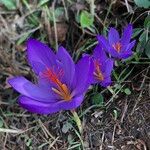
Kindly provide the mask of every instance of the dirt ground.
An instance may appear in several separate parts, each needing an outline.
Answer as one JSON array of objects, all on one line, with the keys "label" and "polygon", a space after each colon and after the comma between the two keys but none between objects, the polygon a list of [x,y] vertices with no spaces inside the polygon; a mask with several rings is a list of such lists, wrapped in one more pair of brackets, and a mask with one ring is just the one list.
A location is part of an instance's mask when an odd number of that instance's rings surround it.
[{"label": "dirt ground", "polygon": [[[74,60],[78,60],[79,56],[85,52],[90,53],[94,45],[96,33],[92,32],[87,29],[83,32],[79,24],[76,20],[77,13],[83,10],[90,10],[90,6],[88,2],[82,1],[73,2],[71,1],[55,1],[55,6],[53,2],[49,2],[45,4],[47,6],[39,5],[38,1],[25,1],[18,1],[14,10],[8,10],[4,5],[0,3],[0,150],[46,150],[50,149],[55,150],[83,150],[81,149],[90,150],[150,150],[150,64],[149,60],[144,53],[144,48],[141,47],[140,57],[137,61],[135,58],[128,63],[123,64],[116,69],[117,74],[127,68],[126,72],[127,78],[117,84],[115,77],[113,76],[112,92],[108,89],[104,89],[100,87],[95,88],[97,93],[102,93],[104,100],[104,106],[93,104],[93,98],[92,94],[95,89],[91,88],[86,95],[83,103],[77,110],[78,113],[82,121],[83,131],[82,135],[80,135],[69,111],[64,111],[51,115],[43,116],[29,113],[18,105],[17,100],[19,94],[11,88],[7,81],[10,78],[14,76],[21,75],[32,81],[35,81],[35,77],[27,62],[25,52],[26,48],[25,41],[30,37],[40,39],[55,48],[56,40],[55,34],[57,33],[57,43],[63,45],[68,49]],[[141,28],[149,10],[142,8],[137,8],[133,1],[129,0],[127,5],[124,0],[119,0],[113,3],[109,0],[101,0],[99,1],[95,1],[95,27],[101,32],[104,26],[117,26],[119,29],[129,22],[133,22],[134,28]],[[47,19],[48,16],[46,12],[47,8],[52,11],[60,7],[64,8],[64,14],[60,13],[57,21],[53,24],[53,21]],[[123,90],[127,88],[130,89],[131,93],[127,95]],[[136,36],[137,43],[140,41],[138,36]],[[55,31],[55,23],[56,23],[57,27]],[[126,10],[128,5],[130,9]]]}]

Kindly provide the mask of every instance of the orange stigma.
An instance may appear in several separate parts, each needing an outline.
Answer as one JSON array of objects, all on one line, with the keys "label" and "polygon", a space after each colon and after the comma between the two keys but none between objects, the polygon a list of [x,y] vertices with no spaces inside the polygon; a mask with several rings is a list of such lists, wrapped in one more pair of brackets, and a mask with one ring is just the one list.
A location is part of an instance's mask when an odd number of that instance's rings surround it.
[{"label": "orange stigma", "polygon": [[104,77],[100,68],[100,65],[98,61],[96,59],[94,66],[95,64],[95,70],[94,75],[97,80],[103,81],[104,79]]},{"label": "orange stigma", "polygon": [[123,45],[119,42],[116,43],[111,46],[119,53],[121,50],[122,46]]},{"label": "orange stigma", "polygon": [[55,71],[49,68],[47,68],[46,71],[43,72],[43,76],[49,80],[57,86],[57,88],[52,87],[52,90],[62,98],[60,99],[63,99],[67,101],[71,100],[72,96],[66,84],[64,84],[60,81],[60,77],[63,76],[63,70],[60,70],[57,74],[54,72]]}]

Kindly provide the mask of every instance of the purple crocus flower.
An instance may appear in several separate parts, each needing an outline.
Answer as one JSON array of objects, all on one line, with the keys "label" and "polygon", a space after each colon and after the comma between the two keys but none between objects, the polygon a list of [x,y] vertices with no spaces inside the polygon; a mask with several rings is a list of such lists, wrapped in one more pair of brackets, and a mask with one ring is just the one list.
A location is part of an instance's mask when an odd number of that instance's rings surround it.
[{"label": "purple crocus flower", "polygon": [[99,83],[101,86],[106,87],[110,85],[111,83],[111,74],[113,67],[113,60],[107,57],[105,52],[103,48],[102,48],[100,44],[98,44],[94,50],[93,57],[93,68],[94,66],[93,73],[93,83]]},{"label": "purple crocus flower", "polygon": [[124,28],[123,33],[121,38],[120,39],[118,31],[114,28],[110,28],[108,35],[108,41],[104,36],[100,35],[97,36],[99,43],[101,43],[104,48],[105,48],[106,52],[107,52],[113,56],[114,58],[121,59],[125,59],[131,56],[132,54],[132,50],[131,50],[135,44],[136,41],[135,40],[131,42],[130,41],[132,34],[132,25],[130,24]]},{"label": "purple crocus flower", "polygon": [[71,57],[68,53],[63,47],[59,47],[58,51],[55,55],[53,52],[48,46],[34,39],[29,39],[27,43],[27,56],[29,63],[33,69],[33,70],[37,76],[38,81],[36,85],[32,83],[23,77],[16,77],[9,80],[9,84],[17,91],[21,94],[18,101],[21,106],[31,112],[41,114],[48,114],[57,112],[61,110],[69,110],[77,108],[81,103],[83,101],[84,95],[89,85],[89,80],[90,82],[89,76],[90,68],[90,58],[87,56],[82,57],[75,65]]}]

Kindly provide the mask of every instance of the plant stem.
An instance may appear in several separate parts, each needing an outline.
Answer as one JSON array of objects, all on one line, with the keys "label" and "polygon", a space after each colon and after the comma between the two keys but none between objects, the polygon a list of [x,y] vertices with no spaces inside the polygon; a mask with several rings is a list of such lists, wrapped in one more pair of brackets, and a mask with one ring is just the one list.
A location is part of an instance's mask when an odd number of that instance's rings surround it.
[{"label": "plant stem", "polygon": [[112,94],[113,96],[114,94],[114,92],[112,88],[110,87],[112,86],[108,86],[107,88]]},{"label": "plant stem", "polygon": [[71,112],[73,115],[73,117],[74,121],[75,121],[80,133],[82,133],[82,124],[80,119],[76,111],[74,110],[76,109],[72,109]]}]

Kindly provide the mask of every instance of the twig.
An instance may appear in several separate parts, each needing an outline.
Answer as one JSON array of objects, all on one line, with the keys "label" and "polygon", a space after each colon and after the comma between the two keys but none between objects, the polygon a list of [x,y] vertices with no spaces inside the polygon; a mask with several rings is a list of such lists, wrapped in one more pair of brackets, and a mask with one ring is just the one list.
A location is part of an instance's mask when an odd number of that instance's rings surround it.
[{"label": "twig", "polygon": [[62,0],[63,6],[64,4],[65,15],[67,20],[69,20],[68,14],[65,2],[66,1]]},{"label": "twig", "polygon": [[127,111],[128,105],[127,104],[127,100],[126,98],[125,105],[123,111],[122,118],[121,116],[121,121],[119,122],[123,123],[123,120]]},{"label": "twig", "polygon": [[150,13],[149,9],[148,11],[146,11],[140,14],[136,19],[132,21],[132,25],[133,24],[142,16],[146,13]]},{"label": "twig", "polygon": [[42,27],[42,25],[39,25],[39,26],[33,29],[29,30],[26,32],[22,33],[22,34],[17,36],[17,37],[10,38],[10,40],[14,40],[13,41],[17,40],[23,36],[27,35],[28,34],[32,33],[36,31]]},{"label": "twig", "polygon": [[43,9],[44,13],[44,17],[45,27],[47,31],[48,39],[50,44],[52,44],[52,40],[51,35],[52,35],[51,30],[51,25],[49,19],[47,19],[49,16],[49,12],[47,7],[46,5],[44,11]]},{"label": "twig", "polygon": [[95,13],[95,3],[94,5],[95,0],[90,0],[90,11],[92,15],[93,17]]},{"label": "twig", "polygon": [[129,0],[125,0],[126,8],[127,6],[127,11],[130,12],[128,1]]},{"label": "twig", "polygon": [[101,143],[100,150],[103,150],[103,144],[105,133],[103,130],[102,138],[101,142],[102,141]]},{"label": "twig", "polygon": [[6,133],[5,138],[3,145],[3,149],[5,150],[5,146],[7,142],[8,134],[9,133]]},{"label": "twig", "polygon": [[[91,33],[91,32],[85,29],[84,28],[84,32],[92,36],[96,37],[96,34],[95,33]],[[80,26],[75,22],[74,23],[79,29],[83,31],[82,27]]]},{"label": "twig", "polygon": [[105,107],[108,107],[108,104],[113,101],[113,100],[116,96],[122,89],[125,85],[126,84],[122,85],[120,89],[113,95],[112,96],[109,101],[105,104]]},{"label": "twig", "polygon": [[116,3],[116,0],[112,0],[112,1],[109,6],[107,13],[104,20],[104,23],[103,23],[105,27],[106,21],[107,19],[112,7],[112,5]]},{"label": "twig", "polygon": [[115,131],[116,133],[116,125],[117,127],[116,123],[114,126],[112,138],[111,142],[112,146],[114,142]]},{"label": "twig", "polygon": [[101,17],[100,19],[96,13],[94,15],[98,21],[102,24],[103,28],[105,26],[102,20],[101,21]]},{"label": "twig", "polygon": [[55,140],[50,144],[49,149],[50,150],[57,141],[58,141],[59,137],[55,138],[57,139],[53,139]]},{"label": "twig", "polygon": [[52,10],[53,14],[53,22],[54,26],[55,38],[55,46],[57,52],[58,49],[58,40],[57,31],[57,27],[55,15],[55,6],[56,0],[54,0],[52,4],[52,8],[53,12]]},{"label": "twig", "polygon": [[146,79],[146,75],[147,75],[149,71],[149,67],[146,72],[145,77],[143,79],[142,83],[140,87],[140,89],[142,89],[138,97],[138,99],[137,99],[135,104],[132,110],[131,114],[132,116],[134,112],[136,107],[137,107],[137,105],[140,101],[142,97],[143,89],[142,88],[144,84]]},{"label": "twig", "polygon": [[19,134],[23,132],[23,130],[16,130],[12,129],[0,128],[0,132],[10,133]]},{"label": "twig", "polygon": [[40,119],[38,120],[40,121],[38,121],[47,139],[48,138],[48,134],[54,141],[55,139],[56,138],[52,135],[50,133],[44,125]]}]

